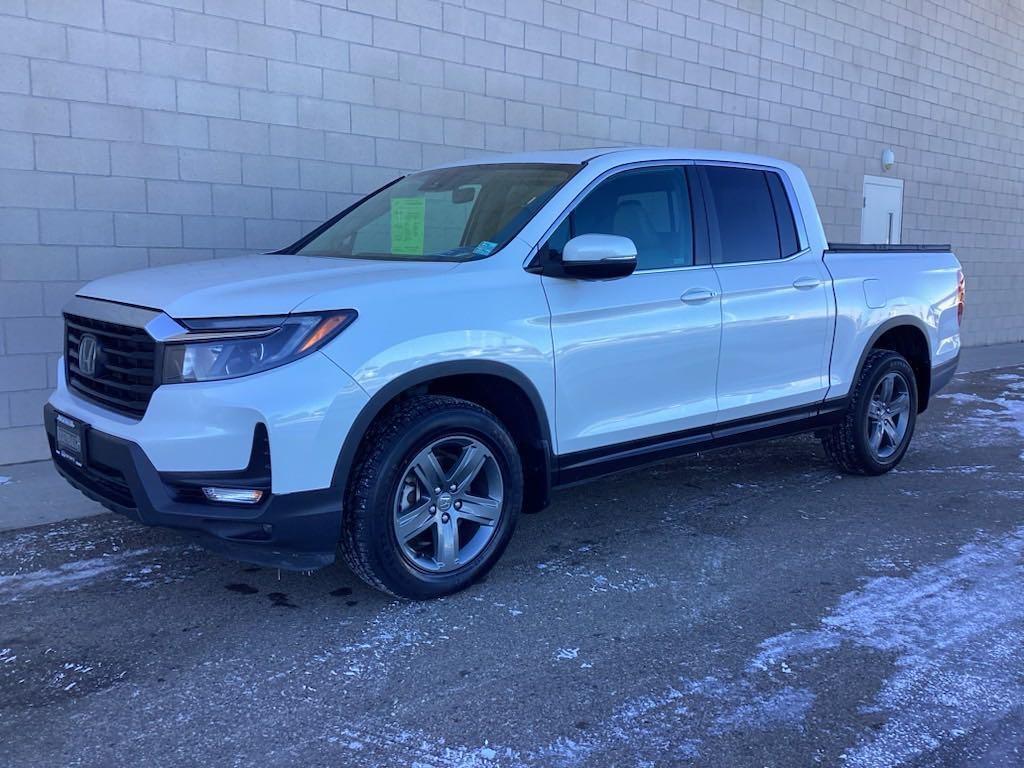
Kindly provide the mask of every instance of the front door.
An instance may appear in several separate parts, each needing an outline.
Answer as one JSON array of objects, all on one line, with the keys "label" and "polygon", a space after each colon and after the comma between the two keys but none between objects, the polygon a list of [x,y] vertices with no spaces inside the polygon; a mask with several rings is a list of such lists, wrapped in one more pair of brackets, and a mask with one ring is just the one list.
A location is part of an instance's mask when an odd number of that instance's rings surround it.
[{"label": "front door", "polygon": [[723,325],[717,391],[720,424],[821,403],[825,395],[833,329],[828,291],[832,288],[820,254],[804,247],[783,179],[776,171],[739,166],[709,165],[699,168],[708,216],[712,256],[721,287]]},{"label": "front door", "polygon": [[560,259],[561,249],[570,237],[591,233],[614,234],[632,238],[638,253],[638,269],[628,277],[604,281],[543,277],[543,283],[550,307],[556,381],[556,423],[559,454],[569,454],[714,424],[717,409],[715,393],[721,323],[718,280],[711,264],[695,264],[691,198],[682,166],[654,166],[621,171],[600,182],[565,219],[546,244],[546,258]]}]

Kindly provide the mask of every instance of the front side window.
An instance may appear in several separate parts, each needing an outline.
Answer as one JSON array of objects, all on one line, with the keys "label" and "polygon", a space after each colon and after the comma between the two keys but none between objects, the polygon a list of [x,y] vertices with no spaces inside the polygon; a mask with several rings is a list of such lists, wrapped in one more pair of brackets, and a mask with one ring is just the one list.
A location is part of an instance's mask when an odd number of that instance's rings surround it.
[{"label": "front side window", "polygon": [[622,172],[602,182],[584,198],[550,237],[547,245],[549,253],[557,257],[568,238],[591,233],[618,235],[631,238],[637,250],[637,271],[687,266],[693,265],[693,237],[690,201],[684,176],[679,168],[646,168]]},{"label": "front side window", "polygon": [[510,241],[549,198],[580,168],[576,165],[550,164],[481,164],[428,171],[409,175],[365,199],[290,251],[302,255],[346,258],[431,261],[463,261],[487,256]]}]

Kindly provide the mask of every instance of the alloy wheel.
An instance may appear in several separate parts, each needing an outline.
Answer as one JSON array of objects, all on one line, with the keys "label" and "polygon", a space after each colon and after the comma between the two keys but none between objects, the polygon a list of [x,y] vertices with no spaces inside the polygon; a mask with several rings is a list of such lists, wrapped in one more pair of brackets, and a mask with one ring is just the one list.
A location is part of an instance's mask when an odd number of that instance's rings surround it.
[{"label": "alloy wheel", "polygon": [[898,451],[906,435],[910,418],[910,387],[906,379],[901,373],[893,371],[886,374],[878,383],[873,393],[868,408],[867,427],[868,445],[877,460],[886,461]]},{"label": "alloy wheel", "polygon": [[394,501],[393,526],[403,557],[414,567],[432,573],[448,573],[466,566],[480,554],[495,535],[502,514],[504,485],[501,470],[491,451],[478,439],[465,435],[453,435],[436,440],[419,452],[403,470]]}]

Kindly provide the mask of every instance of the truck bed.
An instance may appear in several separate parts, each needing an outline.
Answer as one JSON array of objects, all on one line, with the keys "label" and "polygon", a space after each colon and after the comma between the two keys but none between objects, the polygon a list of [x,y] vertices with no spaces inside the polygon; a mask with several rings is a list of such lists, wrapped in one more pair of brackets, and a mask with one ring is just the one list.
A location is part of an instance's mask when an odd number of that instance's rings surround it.
[{"label": "truck bed", "polygon": [[931,253],[952,252],[951,244],[899,244],[893,245],[875,244],[839,243],[828,243],[826,253],[847,253],[851,252],[874,253],[883,253],[887,252],[898,253],[920,253],[924,252]]}]

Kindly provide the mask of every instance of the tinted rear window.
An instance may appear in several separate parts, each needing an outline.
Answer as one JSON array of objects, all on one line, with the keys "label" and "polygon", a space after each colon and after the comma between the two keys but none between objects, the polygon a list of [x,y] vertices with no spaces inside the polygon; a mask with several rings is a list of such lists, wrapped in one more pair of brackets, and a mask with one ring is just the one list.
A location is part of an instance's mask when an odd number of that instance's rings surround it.
[{"label": "tinted rear window", "polygon": [[799,241],[793,212],[781,176],[774,172],[765,172],[768,182],[773,202],[776,218],[781,249],[781,256],[785,258],[794,254],[800,250]]},{"label": "tinted rear window", "polygon": [[765,172],[754,169],[719,166],[705,166],[704,171],[711,200],[712,240],[717,240],[720,263],[731,263],[780,259],[780,241],[773,202]]}]

